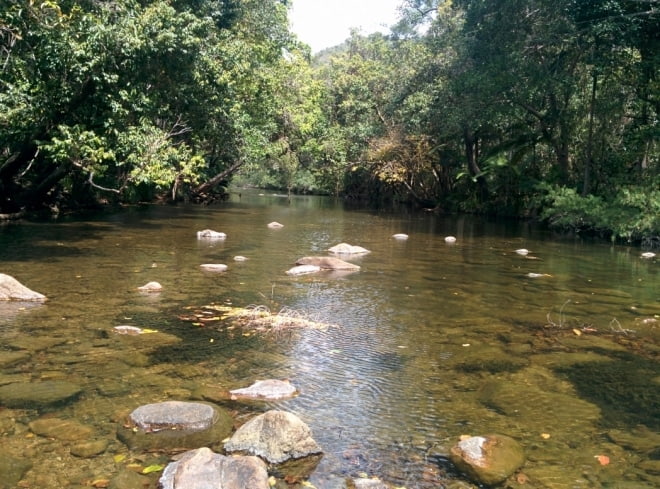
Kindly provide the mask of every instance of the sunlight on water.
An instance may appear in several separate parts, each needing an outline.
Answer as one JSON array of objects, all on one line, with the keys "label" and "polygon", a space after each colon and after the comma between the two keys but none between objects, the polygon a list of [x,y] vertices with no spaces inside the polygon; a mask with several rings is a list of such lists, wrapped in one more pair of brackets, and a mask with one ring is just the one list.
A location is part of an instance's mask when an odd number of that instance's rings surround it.
[{"label": "sunlight on water", "polygon": [[[7,453],[28,458],[34,467],[23,475],[25,487],[57,488],[99,478],[112,478],[120,469],[113,456],[128,451],[115,437],[118,419],[141,404],[171,399],[199,399],[203,389],[231,389],[268,377],[289,379],[301,392],[294,399],[262,405],[232,406],[242,418],[272,407],[293,411],[309,424],[325,454],[311,481],[318,488],[342,488],[344,477],[367,473],[408,488],[431,489],[461,478],[446,458],[460,435],[499,432],[514,437],[525,447],[528,457],[523,470],[529,488],[614,487],[625,481],[646,489],[660,483],[657,466],[660,423],[657,356],[660,322],[660,283],[657,260],[641,260],[638,249],[551,236],[531,226],[425,214],[349,211],[329,199],[306,197],[287,198],[244,191],[218,207],[149,207],[86,220],[65,220],[59,223],[23,222],[0,227],[0,270],[50,298],[45,305],[0,303],[0,385],[65,379],[83,387],[77,399],[43,410],[15,407],[0,410],[0,430]],[[179,317],[208,304],[267,306],[273,313],[286,308],[331,327],[266,334],[246,333],[219,323],[197,326]],[[74,419],[93,427],[95,437],[109,441],[107,449],[90,460],[69,455],[70,442],[30,435],[29,423],[43,415]],[[342,257],[362,267],[358,272],[325,272],[295,277],[284,274],[301,256],[326,255],[328,248],[342,241],[370,249],[369,255]],[[132,338],[111,333],[116,325],[133,325],[159,332]],[[225,240],[196,240],[196,231],[208,228],[228,234]],[[152,280],[164,285],[161,293],[139,293],[136,288]],[[228,272],[216,273],[200,270],[201,263],[226,263]],[[606,451],[616,463],[604,469],[593,458]],[[391,238],[396,232],[410,235],[406,242]],[[285,225],[280,229],[267,228],[273,220]],[[456,244],[445,243],[446,235],[457,236]]]}]

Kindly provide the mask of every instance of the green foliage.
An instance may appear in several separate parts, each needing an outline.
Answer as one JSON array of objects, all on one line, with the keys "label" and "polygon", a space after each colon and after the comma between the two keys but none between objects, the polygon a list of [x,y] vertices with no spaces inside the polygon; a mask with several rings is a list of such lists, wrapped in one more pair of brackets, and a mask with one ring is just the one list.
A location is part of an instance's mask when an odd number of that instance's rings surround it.
[{"label": "green foliage", "polygon": [[630,187],[622,188],[608,201],[601,197],[590,195],[583,197],[571,188],[544,185],[541,189],[545,191],[546,206],[541,217],[548,221],[551,226],[570,230],[595,232],[611,236],[612,239],[639,240],[660,236],[660,191],[656,188]]}]

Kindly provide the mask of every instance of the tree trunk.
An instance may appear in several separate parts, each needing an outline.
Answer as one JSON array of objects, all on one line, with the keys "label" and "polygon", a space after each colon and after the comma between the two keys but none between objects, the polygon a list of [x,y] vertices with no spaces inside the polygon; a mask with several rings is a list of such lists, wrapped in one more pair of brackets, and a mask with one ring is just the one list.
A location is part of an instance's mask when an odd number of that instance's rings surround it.
[{"label": "tree trunk", "polygon": [[191,192],[193,196],[200,196],[210,191],[226,178],[232,174],[237,170],[244,164],[244,160],[239,160],[231,166],[213,177],[209,180],[193,189]]},{"label": "tree trunk", "polygon": [[597,73],[594,71],[592,75],[592,85],[589,114],[588,135],[583,179],[582,196],[586,196],[590,193],[591,183],[591,169],[593,162],[593,136],[595,104],[597,87]]}]

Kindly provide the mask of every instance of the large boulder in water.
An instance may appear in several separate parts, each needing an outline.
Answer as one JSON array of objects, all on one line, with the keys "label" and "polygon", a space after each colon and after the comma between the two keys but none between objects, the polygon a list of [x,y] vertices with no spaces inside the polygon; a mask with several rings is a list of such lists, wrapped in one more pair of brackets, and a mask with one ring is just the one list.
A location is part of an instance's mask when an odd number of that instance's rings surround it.
[{"label": "large boulder in water", "polygon": [[271,463],[280,463],[292,459],[305,457],[309,455],[322,453],[321,449],[312,437],[310,428],[294,414],[278,410],[271,410],[250,420],[238,429],[224,447],[227,452],[246,452],[260,457]]},{"label": "large boulder in water", "polygon": [[214,453],[205,446],[185,453],[176,461],[169,464],[165,469],[159,481],[159,487],[166,489],[213,488],[230,489],[269,489],[269,485],[266,465],[261,459],[251,456],[229,457]]},{"label": "large boulder in water", "polygon": [[217,407],[209,404],[193,402],[173,401],[157,403],[140,406],[131,413],[126,423],[118,429],[117,435],[130,449],[145,450],[165,450],[185,448],[194,449],[203,446],[212,446],[218,444],[230,434],[233,426],[233,422],[229,414]]},{"label": "large boulder in water", "polygon": [[45,296],[26,287],[13,277],[12,276],[0,273],[0,300],[5,301],[38,301],[42,302],[47,299]]},{"label": "large boulder in water", "polygon": [[317,266],[322,269],[327,270],[360,270],[359,266],[334,257],[304,257],[296,260],[296,265],[310,265]]},{"label": "large boulder in water", "polygon": [[466,474],[475,482],[487,485],[495,485],[505,480],[521,467],[525,461],[523,449],[516,440],[504,435],[493,434],[484,436],[474,436],[462,440],[450,450],[450,458],[457,468]]}]

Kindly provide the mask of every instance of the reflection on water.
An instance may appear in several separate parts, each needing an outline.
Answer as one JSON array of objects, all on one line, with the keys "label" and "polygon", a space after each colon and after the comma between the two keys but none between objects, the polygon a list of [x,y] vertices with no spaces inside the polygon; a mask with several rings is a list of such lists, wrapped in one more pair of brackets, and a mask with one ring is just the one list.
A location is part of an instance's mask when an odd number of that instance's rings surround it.
[{"label": "reflection on water", "polygon": [[[311,481],[318,489],[343,487],[345,477],[367,472],[409,489],[440,487],[459,478],[445,457],[460,435],[499,432],[514,437],[525,446],[528,460],[522,471],[530,488],[655,487],[660,484],[657,449],[660,425],[657,351],[660,323],[658,262],[640,259],[638,249],[552,237],[531,226],[457,217],[347,210],[329,198],[268,196],[244,191],[219,207],[146,207],[99,218],[52,223],[24,222],[0,228],[0,270],[50,298],[45,305],[0,304],[0,384],[63,379],[83,386],[82,396],[49,412],[26,409],[0,409],[0,431],[9,454],[28,458],[34,465],[24,476],[23,487],[51,488],[80,485],[96,479],[112,479],[123,467],[116,454],[147,464],[163,455],[132,454],[115,438],[116,422],[138,405],[169,399],[199,399],[201,389],[242,387],[262,378],[287,378],[300,389],[299,397],[277,403],[237,408],[238,422],[256,411],[276,407],[294,412],[310,425],[325,454]],[[274,311],[287,307],[338,327],[257,335],[222,327],[199,327],[177,318],[191,308],[213,303],[240,306],[262,304]],[[70,456],[71,442],[31,435],[28,423],[43,415],[74,419],[94,427],[94,437],[110,440],[106,451],[90,459]],[[290,276],[284,273],[300,256],[325,255],[327,248],[342,242],[363,246],[372,252],[349,260],[361,266],[359,273]],[[112,327],[122,324],[158,330],[157,334],[128,338],[112,334]],[[227,240],[196,240],[196,231],[208,228],[227,233]],[[156,280],[165,287],[162,293],[138,293],[137,287]],[[224,263],[230,268],[224,274],[201,271],[201,263]],[[603,468],[593,456],[607,454],[613,463]],[[283,229],[266,228],[271,220],[285,224]],[[396,232],[410,235],[407,241],[391,239]],[[458,237],[456,244],[445,243],[446,234]],[[249,258],[244,263],[232,260],[236,254]],[[527,257],[513,250],[529,248]]]}]

